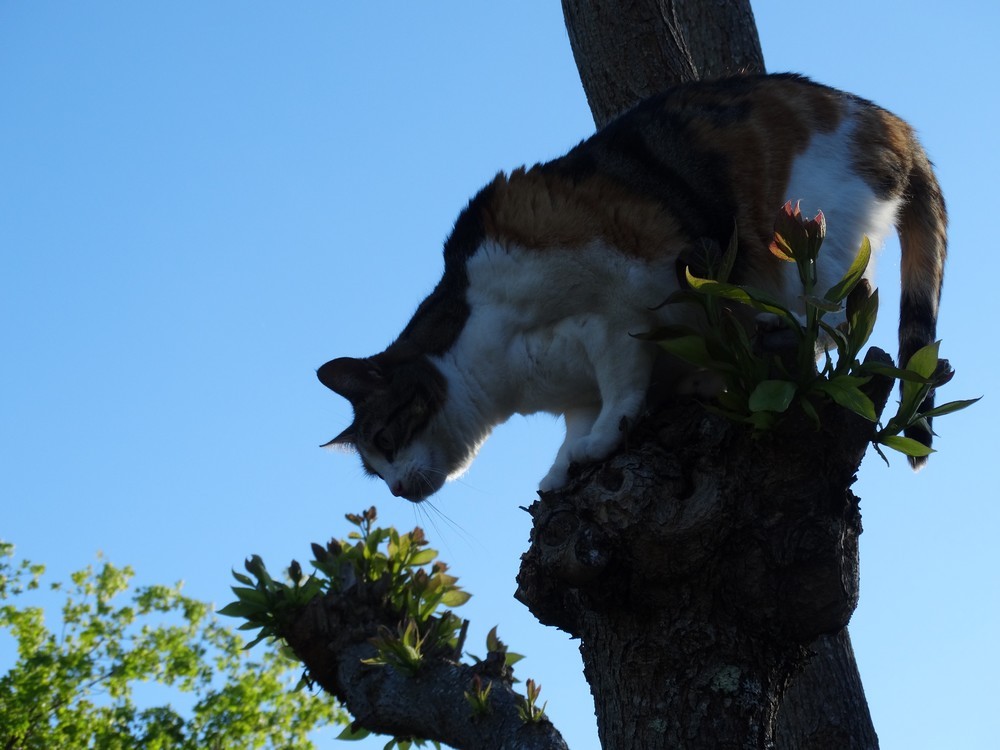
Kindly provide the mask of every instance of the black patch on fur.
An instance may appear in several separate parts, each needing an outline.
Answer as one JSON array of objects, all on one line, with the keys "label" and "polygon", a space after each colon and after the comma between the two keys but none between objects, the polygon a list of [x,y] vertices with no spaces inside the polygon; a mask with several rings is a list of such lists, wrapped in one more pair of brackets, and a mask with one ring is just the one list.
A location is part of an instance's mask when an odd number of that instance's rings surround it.
[{"label": "black patch on fur", "polygon": [[925,297],[909,294],[904,291],[900,299],[899,366],[904,368],[910,357],[920,348],[934,341],[936,336],[936,318],[932,302]]},{"label": "black patch on fur", "polygon": [[[919,349],[934,341],[936,336],[936,319],[932,302],[925,297],[912,295],[904,292],[900,300],[899,367],[905,368],[911,356]],[[918,424],[905,430],[904,435],[930,447],[932,443],[932,420],[928,419],[925,424]],[[934,406],[935,394],[932,389],[918,411],[925,412]],[[919,468],[927,461],[926,457],[909,459],[912,466]]]},{"label": "black patch on fur", "polygon": [[728,241],[736,211],[735,203],[725,177],[728,172],[724,157],[720,153],[699,151],[693,148],[688,130],[690,120],[666,107],[664,97],[658,97],[642,104],[572,150],[565,156],[541,167],[579,182],[598,172],[604,177],[617,181],[636,194],[653,198],[666,207],[691,241],[707,236],[723,246]]}]

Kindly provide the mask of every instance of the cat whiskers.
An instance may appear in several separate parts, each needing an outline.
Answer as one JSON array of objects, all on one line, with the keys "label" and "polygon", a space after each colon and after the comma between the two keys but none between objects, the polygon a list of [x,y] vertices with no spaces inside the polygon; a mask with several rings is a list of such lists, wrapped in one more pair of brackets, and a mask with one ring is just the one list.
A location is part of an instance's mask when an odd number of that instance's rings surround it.
[{"label": "cat whiskers", "polygon": [[[431,501],[427,500],[414,505],[414,512],[418,523],[422,522],[433,529],[436,540],[435,544],[440,543],[447,551],[450,558],[456,558],[449,542],[449,537],[456,535],[470,547],[474,547],[473,538],[465,528],[459,524]],[[439,524],[438,519],[444,522],[451,534],[445,533]]]},{"label": "cat whiskers", "polygon": [[[468,544],[473,547],[473,539],[466,529],[456,522],[429,499],[425,499],[416,503],[412,503],[417,521],[423,521],[432,528],[444,547],[450,550],[447,534],[443,533],[437,519],[442,520],[452,532],[456,534]],[[441,476],[446,473],[439,470],[429,469],[423,469],[417,475],[419,480],[426,483],[429,488],[433,488],[434,484],[427,476],[434,474]],[[468,484],[460,480],[455,480],[459,483]]]}]

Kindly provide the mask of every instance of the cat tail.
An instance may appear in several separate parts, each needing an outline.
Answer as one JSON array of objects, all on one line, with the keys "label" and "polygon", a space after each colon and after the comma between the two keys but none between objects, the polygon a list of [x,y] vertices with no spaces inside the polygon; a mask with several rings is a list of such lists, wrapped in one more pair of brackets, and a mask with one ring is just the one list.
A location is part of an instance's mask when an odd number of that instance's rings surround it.
[{"label": "cat tail", "polygon": [[[901,289],[899,328],[899,366],[904,368],[914,352],[936,340],[936,326],[947,247],[947,217],[944,199],[930,162],[922,148],[914,137],[912,147],[914,161],[910,172],[905,202],[897,217],[897,227],[902,251],[901,268]],[[905,430],[905,434],[930,448],[932,440],[930,418]],[[927,457],[909,457],[910,464],[916,471],[927,462]],[[934,393],[932,389],[920,409],[922,413],[933,407]]]}]

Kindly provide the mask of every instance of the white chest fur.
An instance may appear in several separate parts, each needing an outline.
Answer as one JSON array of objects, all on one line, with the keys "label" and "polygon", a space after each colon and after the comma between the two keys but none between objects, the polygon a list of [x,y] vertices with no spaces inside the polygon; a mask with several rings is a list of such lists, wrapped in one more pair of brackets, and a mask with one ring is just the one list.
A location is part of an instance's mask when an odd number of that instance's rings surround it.
[{"label": "white chest fur", "polygon": [[677,289],[672,263],[627,257],[598,241],[582,248],[533,250],[516,247],[506,248],[487,240],[467,262],[469,318],[456,344],[436,362],[448,381],[449,399],[438,419],[467,426],[468,435],[477,445],[491,428],[515,413],[549,412],[566,416],[567,438],[550,473],[542,483],[542,490],[562,485],[570,462],[604,459],[620,442],[622,420],[634,420],[641,409],[656,354],[655,347],[627,335],[652,329],[667,313],[651,310]]}]

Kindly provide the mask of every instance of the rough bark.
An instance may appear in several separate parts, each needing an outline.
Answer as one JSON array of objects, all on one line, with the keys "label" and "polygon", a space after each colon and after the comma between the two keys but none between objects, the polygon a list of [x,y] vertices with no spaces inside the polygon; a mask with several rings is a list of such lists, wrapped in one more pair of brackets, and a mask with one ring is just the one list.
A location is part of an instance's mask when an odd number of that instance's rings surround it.
[{"label": "rough bark", "polygon": [[[598,128],[643,99],[671,85],[685,81],[766,70],[749,0],[636,0],[625,5],[614,0],[562,0],[568,34],[589,105]],[[778,747],[799,750],[823,750],[834,747],[875,749],[879,747],[846,630],[841,638],[824,637],[811,646],[813,654],[802,675],[794,681],[781,712]]]},{"label": "rough bark", "polygon": [[[848,489],[872,435],[872,424],[831,404],[821,414],[823,429],[818,431],[806,420],[752,440],[746,427],[706,412],[699,404],[679,403],[642,424],[630,436],[631,446],[603,464],[585,468],[564,491],[544,494],[530,509],[534,522],[531,546],[523,558],[517,595],[544,624],[554,625],[579,638],[587,677],[594,695],[603,750],[674,748],[737,748],[749,750],[773,747],[778,709],[789,681],[808,658],[809,647],[820,635],[840,633],[852,615],[858,596],[858,535],[862,532],[857,499]],[[891,385],[879,381],[872,395],[880,411]]]},{"label": "rough bark", "polygon": [[744,72],[763,72],[764,62],[749,0],[728,0],[724,2],[708,2],[704,0],[634,0],[626,5],[616,0],[562,0],[570,42],[588,101],[598,128],[641,100],[679,82],[718,77]]},{"label": "rough bark", "polygon": [[779,711],[776,747],[794,750],[876,750],[879,746],[862,686],[848,632],[846,628],[838,633],[821,637],[810,646],[811,655],[802,673],[793,679]]},{"label": "rough bark", "polygon": [[[364,664],[377,654],[370,640],[386,630],[395,631],[403,617],[385,606],[380,586],[360,582],[348,591],[315,598],[282,629],[282,636],[307,668],[310,679],[339,700],[351,712],[358,727],[391,736],[431,739],[465,750],[568,750],[561,736],[547,719],[526,723],[517,712],[519,696],[513,691],[511,670],[504,665],[503,654],[491,654],[485,661],[474,665],[460,663],[458,654],[428,654],[425,666],[412,676],[389,666]],[[472,690],[476,677],[484,684],[491,683],[490,712],[476,716],[464,694]]]}]

